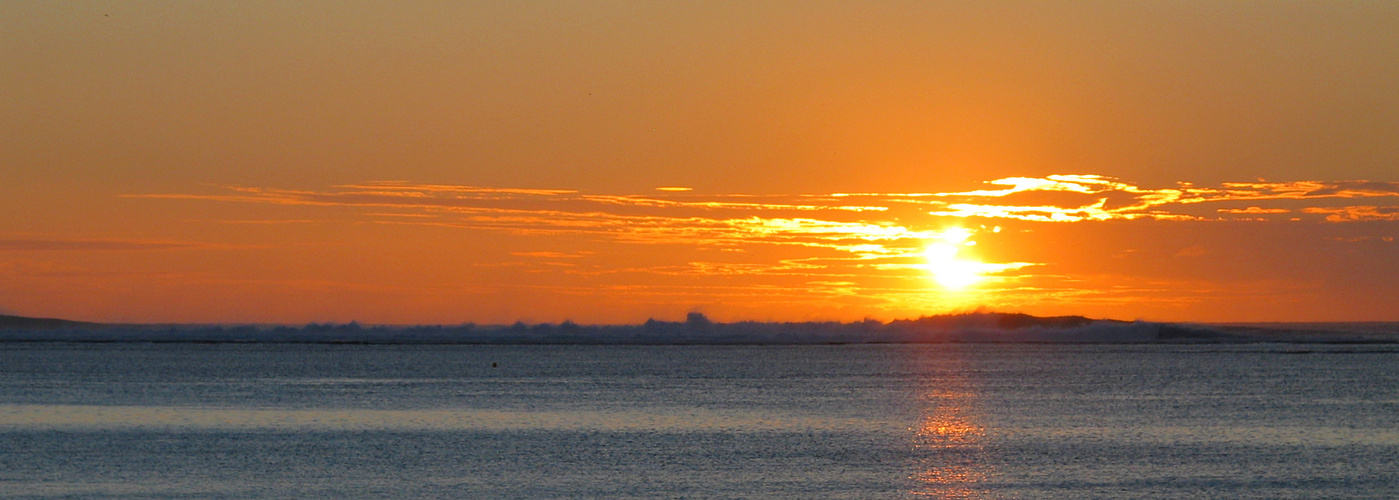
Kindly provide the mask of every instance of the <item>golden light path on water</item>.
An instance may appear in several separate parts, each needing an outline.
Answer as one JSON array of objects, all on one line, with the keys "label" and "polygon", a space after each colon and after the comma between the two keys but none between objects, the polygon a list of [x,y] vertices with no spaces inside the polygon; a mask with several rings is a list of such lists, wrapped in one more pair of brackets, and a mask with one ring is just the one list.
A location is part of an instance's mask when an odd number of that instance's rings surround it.
[{"label": "golden light path on water", "polygon": [[936,396],[940,399],[938,406],[924,421],[915,435],[915,447],[930,454],[924,461],[915,478],[919,487],[914,493],[921,496],[955,499],[981,498],[985,492],[978,486],[990,478],[990,468],[986,461],[983,441],[987,431],[972,420],[964,406],[969,395],[955,392],[944,392]]},{"label": "golden light path on water", "polygon": [[994,472],[985,447],[988,429],[979,422],[977,389],[962,361],[952,359],[945,374],[929,381],[926,390],[927,409],[918,427],[914,429],[913,446],[921,455],[914,474],[915,488],[911,493],[919,497],[954,499],[976,499],[988,497],[983,484],[989,480]]}]

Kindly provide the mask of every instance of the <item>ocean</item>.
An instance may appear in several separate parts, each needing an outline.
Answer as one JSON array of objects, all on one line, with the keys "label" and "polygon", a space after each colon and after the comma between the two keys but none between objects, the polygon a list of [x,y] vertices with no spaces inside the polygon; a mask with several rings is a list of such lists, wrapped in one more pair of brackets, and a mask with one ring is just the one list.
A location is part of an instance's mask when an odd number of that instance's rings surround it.
[{"label": "ocean", "polygon": [[918,345],[349,345],[232,343],[15,343],[0,343],[0,496],[15,498],[953,498],[965,499],[1198,498],[1393,498],[1399,495],[1399,348],[1393,344],[942,344]]}]

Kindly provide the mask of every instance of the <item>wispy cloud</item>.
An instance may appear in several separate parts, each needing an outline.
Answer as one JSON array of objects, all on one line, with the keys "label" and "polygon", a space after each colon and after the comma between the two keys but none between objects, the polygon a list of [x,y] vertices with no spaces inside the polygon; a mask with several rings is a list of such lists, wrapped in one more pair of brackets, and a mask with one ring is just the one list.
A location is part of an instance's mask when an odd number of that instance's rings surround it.
[{"label": "wispy cloud", "polygon": [[[1040,222],[1076,222],[1150,218],[1160,220],[1202,220],[1231,215],[1319,214],[1318,220],[1337,222],[1387,217],[1384,207],[1357,207],[1346,216],[1322,204],[1281,207],[1259,205],[1263,202],[1298,202],[1366,198],[1399,197],[1399,182],[1359,181],[1233,182],[1207,188],[1184,182],[1169,188],[1147,188],[1104,175],[1051,175],[1043,178],[1017,177],[988,181],[995,189],[926,193],[845,193],[773,195],[701,195],[671,187],[654,194],[592,194],[566,189],[526,189],[413,183],[389,181],[339,185],[323,191],[293,190],[256,187],[228,187],[223,194],[128,194],[129,198],[195,200],[285,205],[366,207],[379,209],[373,216],[399,218],[451,213],[461,217],[445,221],[466,227],[517,230],[603,230],[620,233],[707,230],[737,231],[745,235],[858,234],[860,238],[918,237],[903,226],[889,223],[887,213],[916,211],[938,217],[971,218],[1001,218]],[[1205,213],[1190,207],[1206,204],[1223,204],[1253,202],[1249,207],[1221,207]],[[619,223],[635,231],[617,231]]]},{"label": "wispy cloud", "polygon": [[20,239],[0,239],[0,251],[138,251],[173,250],[216,247],[216,245],[204,243],[180,241],[112,239],[62,239],[22,238]]},{"label": "wispy cloud", "polygon": [[[887,276],[927,275],[926,250],[951,227],[964,227],[970,237],[992,229],[994,219],[1050,223],[1142,219],[1177,221],[1257,220],[1271,217],[1327,223],[1399,219],[1399,208],[1386,206],[1334,206],[1337,200],[1399,197],[1399,182],[1358,181],[1234,182],[1208,188],[1187,183],[1161,188],[1150,188],[1099,175],[1052,175],[1041,178],[1017,177],[989,181],[990,189],[913,193],[830,193],[777,195],[705,194],[669,187],[643,194],[590,193],[568,189],[505,188],[384,181],[338,185],[319,191],[236,186],[212,193],[130,194],[127,198],[225,202],[308,207],[351,207],[351,220],[386,225],[410,225],[531,235],[575,235],[590,241],[653,245],[676,245],[736,250],[734,263],[691,259],[646,267],[589,266],[589,254],[523,249],[510,255],[531,260],[518,264],[539,273],[560,270],[576,274],[639,272],[655,274],[730,276],[763,275],[801,276],[821,281],[837,281],[874,272]],[[179,242],[45,242],[11,241],[0,248],[178,248]],[[974,270],[982,275],[1015,276],[1038,262],[977,262]],[[756,255],[754,250],[773,246],[802,248],[807,257],[775,259]],[[270,223],[275,221],[224,221],[239,223]]]},{"label": "wispy cloud", "polygon": [[1305,213],[1325,215],[1326,221],[1337,222],[1374,221],[1399,221],[1399,206],[1346,206],[1342,207],[1316,207],[1302,209]]},{"label": "wispy cloud", "polygon": [[237,219],[233,220],[220,220],[214,221],[223,224],[261,225],[304,224],[323,222],[318,220],[308,219],[269,219],[265,220],[253,219]]},{"label": "wispy cloud", "polygon": [[550,259],[569,258],[580,258],[593,253],[591,252],[580,252],[572,253],[552,251],[530,251],[528,252],[510,252],[510,255],[522,257],[529,257]]},{"label": "wispy cloud", "polygon": [[326,191],[313,191],[237,186],[225,187],[232,193],[210,194],[127,194],[122,197],[133,198],[175,199],[261,203],[287,205],[379,207],[465,211],[522,209],[539,210],[542,204],[563,209],[585,212],[617,207],[704,209],[722,209],[752,211],[884,211],[889,207],[801,203],[801,197],[792,196],[752,197],[743,196],[744,201],[732,201],[736,196],[697,196],[674,191],[653,195],[628,195],[582,194],[574,190],[551,189],[515,189],[388,182],[336,185]]},{"label": "wispy cloud", "polygon": [[[888,206],[835,203],[798,196],[693,195],[683,190],[650,195],[585,194],[566,189],[510,189],[393,182],[376,182],[335,186],[325,192],[253,187],[227,187],[225,193],[201,194],[129,194],[128,198],[210,201],[283,205],[360,207],[373,209],[360,215],[374,223],[422,225],[531,234],[580,233],[635,243],[747,244],[758,243],[822,246],[840,249],[855,249],[849,241],[885,241],[922,238],[923,234],[900,225],[850,215],[886,211]],[[818,213],[834,214],[815,218],[806,214]]]},{"label": "wispy cloud", "polygon": [[1293,210],[1281,208],[1275,208],[1267,209],[1255,206],[1251,206],[1243,209],[1225,208],[1218,209],[1217,212],[1221,213],[1236,214],[1252,214],[1256,215],[1271,214],[1278,214],[1291,213]]},{"label": "wispy cloud", "polygon": [[[1044,178],[1017,177],[995,180],[987,183],[1006,188],[957,192],[931,193],[922,196],[946,200],[945,207],[928,212],[937,216],[1001,218],[1043,222],[1074,222],[1148,218],[1162,220],[1203,220],[1211,218],[1185,210],[1191,205],[1246,201],[1347,199],[1358,198],[1399,197],[1399,182],[1359,181],[1240,182],[1226,183],[1212,188],[1183,183],[1171,188],[1146,188],[1108,177],[1092,175],[1051,175]],[[1292,209],[1251,206],[1247,208],[1220,208],[1215,213],[1256,215],[1291,213]],[[1032,204],[1010,203],[1006,201],[1047,198],[1049,195],[1071,195],[1056,197],[1057,203]],[[1368,220],[1361,218],[1327,217],[1328,221]],[[1314,208],[1301,210],[1305,213],[1332,213]]]}]

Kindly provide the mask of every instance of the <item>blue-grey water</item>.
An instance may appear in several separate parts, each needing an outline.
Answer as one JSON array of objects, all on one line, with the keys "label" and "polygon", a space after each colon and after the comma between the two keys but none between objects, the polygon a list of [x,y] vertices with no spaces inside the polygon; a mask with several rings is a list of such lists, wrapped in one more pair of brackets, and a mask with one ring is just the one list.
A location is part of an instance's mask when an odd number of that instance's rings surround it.
[{"label": "blue-grey water", "polygon": [[768,346],[379,346],[239,344],[0,344],[0,497],[261,498],[1174,498],[1399,498],[1399,349],[1392,345],[954,345]]}]

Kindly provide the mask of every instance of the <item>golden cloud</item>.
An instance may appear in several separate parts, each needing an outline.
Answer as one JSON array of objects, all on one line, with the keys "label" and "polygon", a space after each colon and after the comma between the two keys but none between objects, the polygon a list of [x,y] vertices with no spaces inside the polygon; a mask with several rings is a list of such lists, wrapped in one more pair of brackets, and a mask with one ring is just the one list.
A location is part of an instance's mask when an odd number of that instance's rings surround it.
[{"label": "golden cloud", "polygon": [[[383,181],[338,185],[321,191],[232,186],[215,193],[131,194],[127,198],[225,202],[314,207],[349,207],[363,209],[351,215],[363,222],[505,232],[521,235],[575,234],[594,240],[631,244],[678,245],[745,251],[767,246],[801,247],[822,253],[809,259],[789,259],[778,262],[715,262],[696,260],[687,264],[601,271],[581,265],[569,273],[630,272],[684,275],[788,274],[835,280],[875,270],[894,276],[920,269],[924,247],[950,225],[968,226],[967,219],[1002,219],[1049,223],[1143,219],[1187,221],[1200,220],[1243,220],[1247,217],[1304,217],[1320,222],[1399,220],[1399,208],[1380,206],[1321,206],[1319,200],[1399,197],[1399,183],[1367,181],[1234,182],[1206,188],[1183,182],[1168,188],[1149,188],[1100,175],[1052,175],[1041,178],[1017,177],[988,181],[995,189],[918,193],[845,193],[774,195],[698,194],[688,190],[664,189],[647,194],[596,194],[567,189],[504,188]],[[984,274],[1006,274],[1038,264],[1025,262],[987,262],[977,268]],[[519,258],[584,260],[585,255],[538,251],[513,253]],[[35,247],[34,243],[0,242],[0,247]],[[1250,201],[1250,206],[1206,206]],[[295,222],[310,222],[303,214]]]}]

